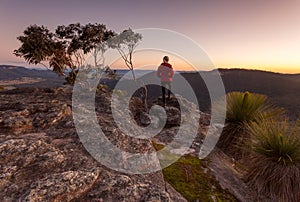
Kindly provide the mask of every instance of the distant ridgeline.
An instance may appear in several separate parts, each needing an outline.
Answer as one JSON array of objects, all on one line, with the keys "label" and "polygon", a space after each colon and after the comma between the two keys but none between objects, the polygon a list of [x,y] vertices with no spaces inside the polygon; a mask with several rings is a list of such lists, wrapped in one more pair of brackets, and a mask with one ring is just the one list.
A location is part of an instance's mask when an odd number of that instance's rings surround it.
[{"label": "distant ridgeline", "polygon": [[37,78],[35,77],[44,78],[57,78],[58,76],[54,72],[50,71],[40,71],[42,70],[46,70],[46,68],[40,69],[28,68],[20,66],[4,65],[0,65],[0,80],[5,80],[16,79],[24,77],[30,77]]},{"label": "distant ridgeline", "polygon": [[17,87],[39,87],[44,88],[51,87],[55,87],[63,85],[64,81],[64,77],[60,77],[55,73],[45,69],[47,68],[39,69],[35,69],[18,66],[6,65],[0,65],[0,85],[4,85],[5,86],[7,85]]},{"label": "distant ridgeline", "polygon": [[[288,111],[288,115],[294,120],[300,116],[300,74],[283,74],[256,70],[234,69],[219,69],[220,74],[224,84],[226,92],[238,91],[243,92],[248,91],[254,93],[264,94],[268,96],[273,104],[284,108]],[[180,73],[191,85],[198,99],[201,111],[209,112],[211,103],[208,90],[205,83],[199,74],[195,72],[187,72],[181,71]],[[161,95],[161,91],[159,86],[150,85],[152,86],[148,86],[148,92],[149,96],[148,99],[152,99]],[[211,71],[203,71],[200,73],[208,78],[216,74],[216,70]],[[119,78],[128,72],[128,70],[117,70],[118,78]],[[112,89],[117,82],[117,81],[106,82]],[[146,73],[145,79],[149,76],[153,76],[153,72],[148,75]],[[138,70],[142,73],[144,71]],[[174,78],[176,80],[176,73]]]},{"label": "distant ridgeline", "polygon": [[[234,69],[219,69],[219,71],[223,80],[226,92],[239,91],[244,92],[246,91],[263,94],[267,95],[275,105],[282,107],[288,110],[289,116],[293,119],[300,117],[300,74],[284,74],[262,71],[256,70]],[[64,78],[58,76],[53,72],[8,65],[0,65],[0,80],[17,80],[24,77],[33,78],[40,78],[44,79],[42,83],[36,83],[35,87],[47,87],[54,87],[58,85],[62,85],[64,81]],[[210,112],[210,99],[208,90],[203,80],[199,74],[195,72],[190,72],[178,71],[191,85],[197,97],[201,111]],[[160,86],[152,85],[148,87],[148,99],[154,99],[161,94]],[[155,72],[148,70],[136,70],[135,73],[137,77],[144,74],[146,75],[140,79],[147,79],[148,76],[155,76]],[[118,81],[105,78],[100,82],[111,88],[112,90]],[[127,73],[129,79],[131,78],[129,70],[123,69],[119,69],[116,71],[117,75],[117,79],[121,78]],[[208,77],[212,76],[216,73],[216,69],[212,71],[202,71],[201,73]],[[175,74],[175,79],[179,75]],[[25,87],[21,85],[17,87]]]}]

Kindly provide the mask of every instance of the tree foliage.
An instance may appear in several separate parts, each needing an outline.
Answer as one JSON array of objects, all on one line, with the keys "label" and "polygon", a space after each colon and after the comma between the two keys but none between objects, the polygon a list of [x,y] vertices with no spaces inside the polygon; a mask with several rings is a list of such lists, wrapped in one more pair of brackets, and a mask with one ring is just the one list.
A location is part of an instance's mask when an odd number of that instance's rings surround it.
[{"label": "tree foliage", "polygon": [[[25,60],[31,64],[38,64],[42,62],[43,61],[51,61],[54,55],[53,54],[55,51],[59,46],[63,46],[63,44],[55,40],[55,38],[54,34],[50,32],[47,28],[43,26],[31,25],[24,31],[24,35],[17,38],[22,44],[20,48],[14,51],[15,56],[24,57]],[[64,47],[60,47],[60,49],[62,48]]]},{"label": "tree foliage", "polygon": [[[68,76],[64,74],[68,68],[71,70],[69,76],[76,76],[76,70],[84,64],[86,54],[95,49],[116,34],[112,31],[107,29],[105,25],[96,23],[94,24],[81,25],[79,22],[75,24],[65,25],[58,26],[54,33],[44,26],[32,25],[26,28],[22,36],[17,38],[21,43],[21,47],[15,50],[14,49],[14,54],[19,57],[23,57],[29,64],[41,64],[49,69],[51,69],[58,74]],[[73,79],[75,78],[70,79],[71,84]]]},{"label": "tree foliage", "polygon": [[133,71],[134,70],[133,59],[133,53],[138,44],[142,39],[142,35],[134,32],[129,28],[130,29],[125,30],[119,34],[115,37],[109,43],[109,47],[114,49],[118,50],[119,53],[129,70],[132,71],[134,81],[135,79],[136,81],[135,75]]}]

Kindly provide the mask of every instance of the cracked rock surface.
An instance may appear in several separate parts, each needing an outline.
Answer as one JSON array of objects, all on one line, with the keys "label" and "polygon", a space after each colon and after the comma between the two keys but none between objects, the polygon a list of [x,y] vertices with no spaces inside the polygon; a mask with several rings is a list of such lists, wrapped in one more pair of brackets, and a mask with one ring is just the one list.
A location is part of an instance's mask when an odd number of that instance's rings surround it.
[{"label": "cracked rock surface", "polygon": [[[143,175],[135,174],[128,174],[115,171],[104,166],[93,158],[85,149],[77,135],[72,116],[72,87],[61,87],[48,89],[26,88],[0,92],[0,201],[187,201],[168,185],[167,188],[161,171]],[[98,121],[106,136],[112,143],[126,151],[135,152],[149,152],[154,151],[150,141],[126,136],[123,132],[117,129],[112,118],[108,93],[101,92],[96,95],[96,110]]]}]

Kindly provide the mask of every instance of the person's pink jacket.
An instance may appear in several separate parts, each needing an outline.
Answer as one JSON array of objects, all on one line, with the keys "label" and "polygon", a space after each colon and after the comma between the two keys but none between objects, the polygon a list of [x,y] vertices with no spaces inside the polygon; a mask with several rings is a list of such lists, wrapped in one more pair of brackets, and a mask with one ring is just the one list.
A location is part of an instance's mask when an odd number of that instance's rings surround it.
[{"label": "person's pink jacket", "polygon": [[172,82],[172,79],[174,75],[174,72],[171,64],[167,63],[162,63],[158,68],[157,72],[157,76],[160,77],[161,82]]}]

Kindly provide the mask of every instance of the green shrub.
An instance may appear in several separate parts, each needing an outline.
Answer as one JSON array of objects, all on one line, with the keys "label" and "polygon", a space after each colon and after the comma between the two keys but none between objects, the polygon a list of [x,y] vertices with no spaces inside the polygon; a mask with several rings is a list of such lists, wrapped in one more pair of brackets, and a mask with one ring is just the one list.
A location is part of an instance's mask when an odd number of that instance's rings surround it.
[{"label": "green shrub", "polygon": [[258,192],[259,196],[269,196],[272,201],[300,201],[300,130],[298,125],[292,126],[286,121],[279,122],[275,121],[266,120],[259,123],[253,123],[248,126],[249,132],[251,139],[250,145],[252,150],[252,154],[249,162],[248,181]]},{"label": "green shrub", "polygon": [[218,143],[218,147],[222,149],[225,153],[233,155],[235,157],[240,157],[241,149],[244,145],[247,139],[247,132],[246,125],[252,122],[260,122],[260,120],[269,118],[280,115],[283,115],[283,110],[275,107],[270,104],[266,96],[264,95],[246,92],[245,93],[239,92],[232,92],[227,94],[227,108],[226,115],[225,126],[223,130]]}]

